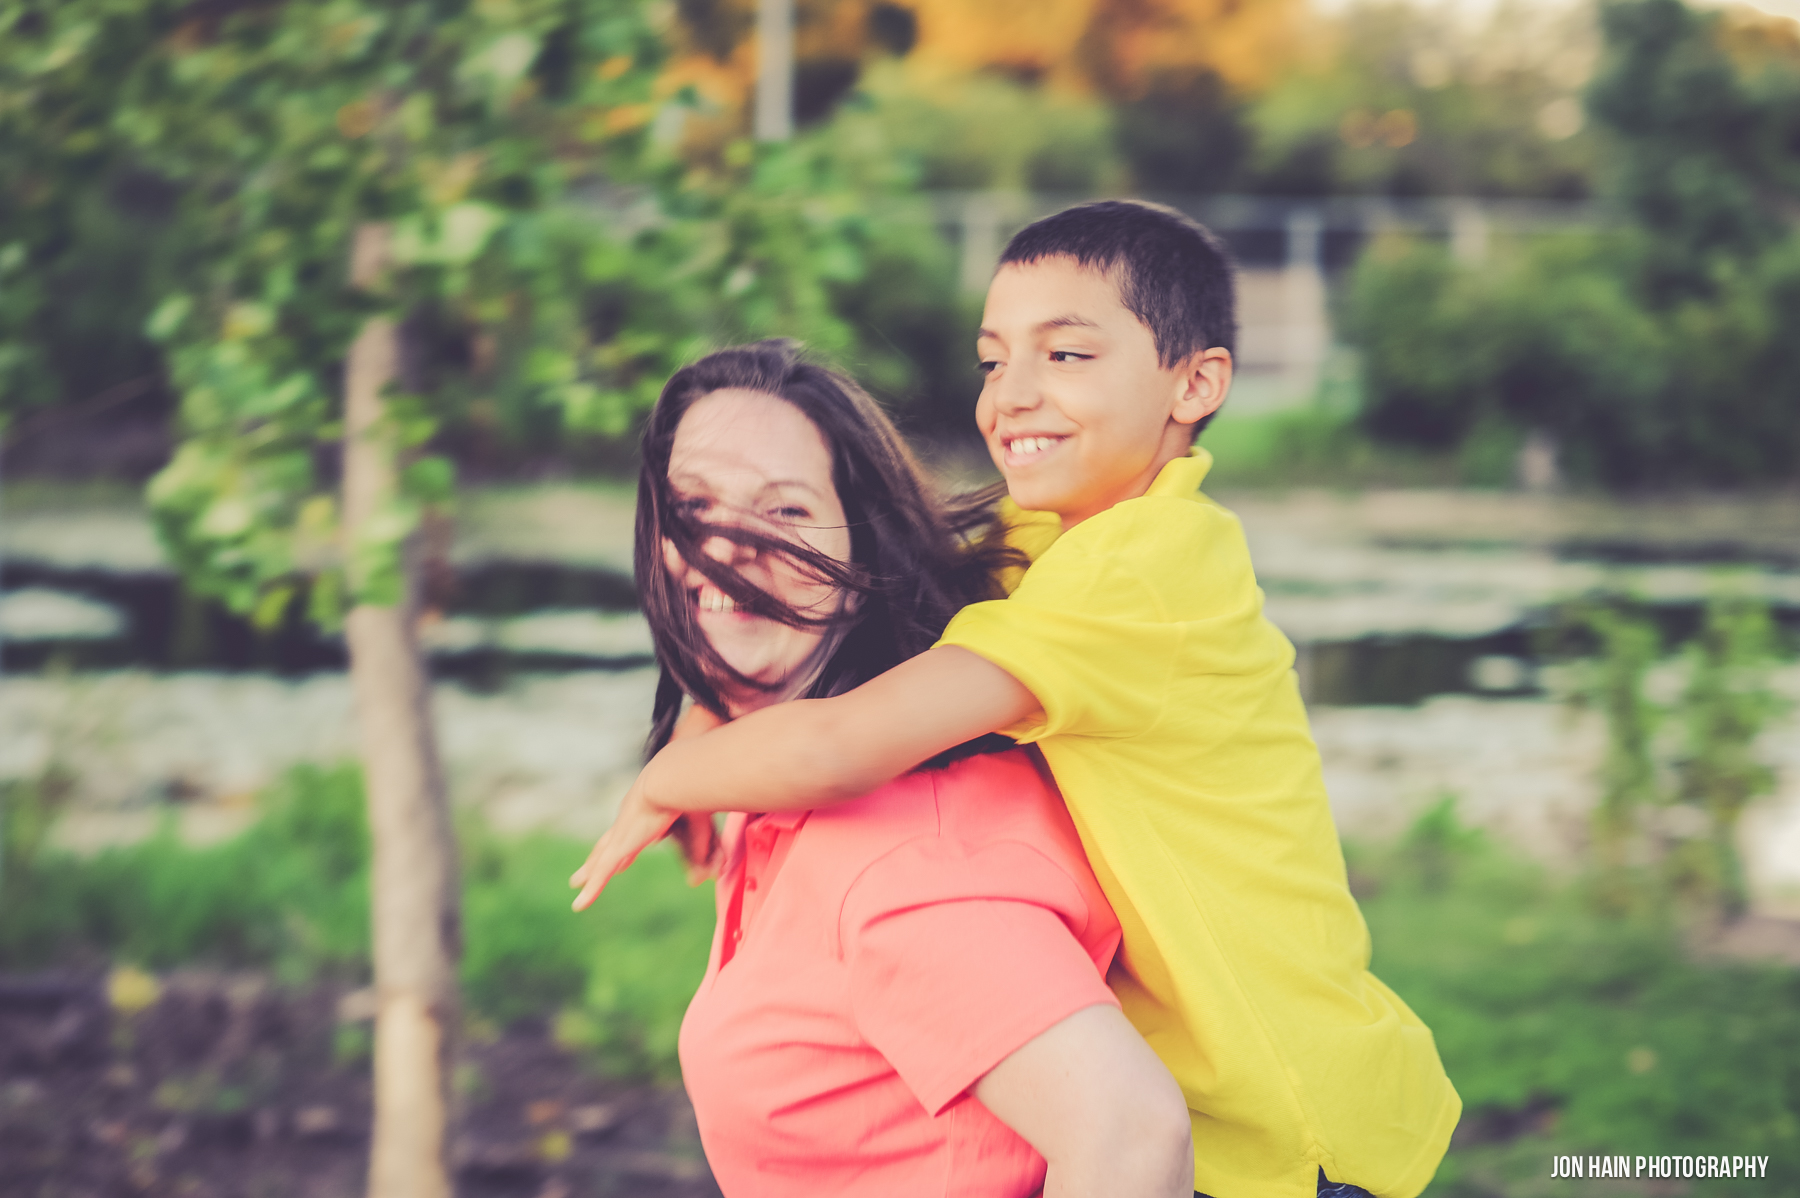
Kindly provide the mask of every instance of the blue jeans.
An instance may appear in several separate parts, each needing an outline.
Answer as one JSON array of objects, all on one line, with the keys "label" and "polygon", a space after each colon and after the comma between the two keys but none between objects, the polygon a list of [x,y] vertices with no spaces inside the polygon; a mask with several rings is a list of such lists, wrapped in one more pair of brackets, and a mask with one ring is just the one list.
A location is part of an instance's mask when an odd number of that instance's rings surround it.
[{"label": "blue jeans", "polygon": [[[1362,1188],[1348,1183],[1330,1182],[1321,1169],[1319,1174],[1317,1198],[1373,1198],[1368,1192]],[[1207,1198],[1209,1197],[1196,1191],[1196,1198]]]}]

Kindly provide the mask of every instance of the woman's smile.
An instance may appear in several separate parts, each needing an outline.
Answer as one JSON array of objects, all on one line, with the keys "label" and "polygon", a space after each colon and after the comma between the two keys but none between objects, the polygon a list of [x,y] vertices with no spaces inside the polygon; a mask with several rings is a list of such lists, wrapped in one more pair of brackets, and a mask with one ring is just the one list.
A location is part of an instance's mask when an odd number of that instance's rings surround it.
[{"label": "woman's smile", "polygon": [[[668,476],[679,511],[697,524],[741,528],[762,537],[780,538],[843,562],[850,558],[850,540],[843,508],[835,489],[831,454],[820,431],[796,406],[774,395],[743,389],[723,389],[694,402],[675,431]],[[827,636],[826,626],[794,626],[748,611],[697,568],[666,546],[666,565],[683,583],[700,629],[727,666],[769,691],[720,683],[722,696],[736,715],[774,701],[806,685],[820,667]],[[788,607],[824,621],[838,610],[844,598],[836,587],[818,579],[782,554],[715,533],[701,541],[697,550]]]},{"label": "woman's smile", "polygon": [[709,614],[724,613],[730,614],[738,611],[736,603],[732,598],[711,585],[705,585],[696,589],[693,593],[696,607],[698,611]]}]

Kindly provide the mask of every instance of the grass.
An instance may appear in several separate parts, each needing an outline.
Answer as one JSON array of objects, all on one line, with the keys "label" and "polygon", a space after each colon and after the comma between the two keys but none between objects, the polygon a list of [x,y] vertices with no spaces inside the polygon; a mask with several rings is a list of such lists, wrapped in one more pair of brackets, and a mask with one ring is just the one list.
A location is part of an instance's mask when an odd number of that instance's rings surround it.
[{"label": "grass", "polygon": [[1199,443],[1214,455],[1215,464],[1207,479],[1208,490],[1322,487],[1345,490],[1372,488],[1496,488],[1511,486],[1518,443],[1516,433],[1506,428],[1477,429],[1457,452],[1436,452],[1382,443],[1371,439],[1357,424],[1351,412],[1323,403],[1267,413],[1236,413],[1227,408],[1201,435]]},{"label": "grass", "polygon": [[144,509],[144,484],[123,479],[105,478],[78,480],[42,478],[10,480],[0,487],[0,512],[15,515],[90,510]]},{"label": "grass", "polygon": [[[1699,964],[1683,951],[1680,929],[1668,920],[1605,918],[1584,884],[1556,880],[1459,824],[1446,802],[1392,846],[1349,846],[1350,865],[1376,945],[1375,970],[1431,1027],[1466,1107],[1462,1130],[1430,1193],[1441,1198],[1553,1198],[1595,1183],[1549,1179],[1552,1154],[1770,1155],[1767,1181],[1692,1181],[1688,1194],[1800,1195],[1800,972],[1770,966]],[[268,968],[292,982],[323,973],[358,982],[367,972],[367,844],[356,772],[300,767],[262,797],[263,818],[236,840],[205,848],[184,847],[169,831],[140,844],[81,859],[39,848],[28,862],[14,856],[0,885],[0,968],[120,961],[157,969],[192,963]],[[617,881],[588,914],[572,916],[564,882],[588,846],[555,836],[502,839],[474,826],[463,830],[466,946],[461,977],[474,1020],[552,1019],[557,1035],[613,1074],[673,1076],[678,1023],[703,970],[713,922],[710,888],[688,889],[673,854],[654,850]],[[5,793],[14,828],[26,829],[32,796],[15,784]],[[1602,1187],[1614,1194],[1661,1193],[1627,1181]]]},{"label": "grass", "polygon": [[[179,841],[171,822],[146,841],[82,858],[13,839],[0,886],[0,968],[91,967],[114,961],[156,970],[192,964],[267,969],[290,984],[325,975],[358,984],[368,976],[368,842],[360,778],[355,769],[301,766],[260,797],[261,817],[245,833],[225,843],[193,848]],[[471,1017],[502,1024],[523,1018],[552,1018],[562,1039],[587,1051],[609,1073],[673,1077],[679,1022],[704,970],[713,924],[711,886],[690,889],[672,852],[648,851],[584,915],[571,914],[566,880],[590,846],[555,836],[498,839],[476,825],[462,829],[464,952],[461,983]],[[0,794],[9,827],[24,830],[42,822],[32,815],[42,800],[33,783],[9,783]]]},{"label": "grass", "polygon": [[1360,426],[1361,386],[1353,355],[1339,354],[1326,362],[1311,400],[1304,405],[1269,411],[1236,408],[1229,400],[1199,440],[1214,456],[1215,464],[1208,478],[1208,490],[1322,487],[1341,489],[1431,487],[1494,488],[1512,486],[1521,438],[1518,430],[1497,424],[1476,427],[1457,450],[1431,450],[1375,441]]},{"label": "grass", "polygon": [[[1429,1193],[1450,1198],[1573,1194],[1592,1181],[1552,1182],[1548,1177],[1552,1154],[1769,1155],[1768,1181],[1694,1181],[1690,1193],[1800,1194],[1800,972],[1770,966],[1698,964],[1683,951],[1679,929],[1665,918],[1628,922],[1603,916],[1584,883],[1559,883],[1456,823],[1449,803],[1422,819],[1400,845],[1350,854],[1376,948],[1374,969],[1433,1029],[1443,1060],[1466,1105],[1457,1143]],[[1610,1193],[1657,1193],[1618,1182]]]}]

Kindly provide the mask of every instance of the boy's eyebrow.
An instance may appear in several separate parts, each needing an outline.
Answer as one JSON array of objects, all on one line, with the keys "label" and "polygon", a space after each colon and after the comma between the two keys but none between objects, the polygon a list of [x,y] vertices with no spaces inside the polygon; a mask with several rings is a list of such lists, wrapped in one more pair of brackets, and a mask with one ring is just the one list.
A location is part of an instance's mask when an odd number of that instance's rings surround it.
[{"label": "boy's eyebrow", "polygon": [[[1041,332],[1058,328],[1073,327],[1102,329],[1097,322],[1075,314],[1067,314],[1041,322],[1035,326],[1034,332]],[[977,341],[984,339],[998,339],[998,335],[985,327],[977,330]]]}]

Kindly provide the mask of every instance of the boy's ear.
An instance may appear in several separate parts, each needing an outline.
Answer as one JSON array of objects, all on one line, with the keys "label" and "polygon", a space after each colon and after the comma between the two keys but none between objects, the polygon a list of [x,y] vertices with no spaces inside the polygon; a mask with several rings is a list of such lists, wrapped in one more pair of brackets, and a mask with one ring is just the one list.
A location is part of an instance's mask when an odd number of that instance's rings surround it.
[{"label": "boy's ear", "polygon": [[1179,388],[1170,418],[1179,424],[1194,424],[1217,410],[1224,402],[1232,381],[1233,363],[1231,352],[1221,347],[1212,347],[1192,353],[1180,366]]}]

